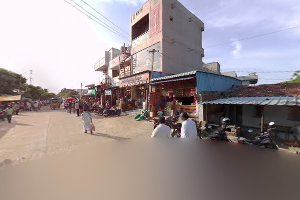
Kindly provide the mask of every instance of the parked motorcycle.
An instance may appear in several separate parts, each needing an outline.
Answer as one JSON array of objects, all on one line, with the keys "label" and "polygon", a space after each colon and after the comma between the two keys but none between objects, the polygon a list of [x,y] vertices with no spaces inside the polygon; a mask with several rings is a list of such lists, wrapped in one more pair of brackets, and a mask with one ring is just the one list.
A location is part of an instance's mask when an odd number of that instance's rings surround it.
[{"label": "parked motorcycle", "polygon": [[[214,133],[210,135],[207,137],[211,140],[217,141],[221,141],[230,142],[230,141],[227,136],[226,131],[231,131],[228,128],[229,122],[230,124],[230,119],[228,118],[224,118],[222,121],[222,126],[213,132]],[[211,129],[213,129],[213,127],[208,127]]]},{"label": "parked motorcycle", "polygon": [[[268,125],[267,132],[262,133],[258,136],[256,136],[254,140],[250,140],[245,138],[239,138],[238,141],[239,144],[245,144],[256,145],[256,146],[268,148],[273,149],[279,149],[278,145],[275,142],[272,138],[272,133],[275,128],[275,124],[274,122],[270,122]],[[250,130],[247,131],[250,133],[254,132],[250,129]]]},{"label": "parked motorcycle", "polygon": [[110,109],[106,109],[103,111],[103,115],[104,117],[113,116],[120,116],[121,114],[121,110],[119,109],[114,108]]},{"label": "parked motorcycle", "polygon": [[94,107],[92,111],[93,112],[99,115],[103,115],[102,116],[104,115],[104,110],[106,110],[102,107]]}]

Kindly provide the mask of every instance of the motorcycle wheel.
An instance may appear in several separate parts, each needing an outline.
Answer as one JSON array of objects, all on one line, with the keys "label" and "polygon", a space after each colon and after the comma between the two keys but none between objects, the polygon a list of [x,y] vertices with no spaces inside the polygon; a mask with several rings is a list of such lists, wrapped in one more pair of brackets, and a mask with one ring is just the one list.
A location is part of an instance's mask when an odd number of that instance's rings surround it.
[{"label": "motorcycle wheel", "polygon": [[275,144],[270,143],[272,144],[268,144],[267,143],[266,148],[273,149],[278,149],[278,146]]}]

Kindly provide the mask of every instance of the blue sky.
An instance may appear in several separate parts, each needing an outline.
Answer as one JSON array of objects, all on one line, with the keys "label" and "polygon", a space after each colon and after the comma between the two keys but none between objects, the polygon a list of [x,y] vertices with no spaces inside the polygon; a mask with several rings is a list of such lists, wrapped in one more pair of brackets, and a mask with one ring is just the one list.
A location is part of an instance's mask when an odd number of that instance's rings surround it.
[{"label": "blue sky", "polygon": [[[53,91],[57,91],[64,87],[73,88],[80,88],[80,83],[87,84],[94,82],[98,75],[93,70],[93,66],[97,60],[104,56],[104,51],[113,46],[120,47],[129,36],[120,37],[100,26],[62,0],[31,0],[25,1],[19,0],[17,1],[1,1],[0,6],[0,23],[1,27],[0,40],[0,67],[4,67],[20,73],[27,77],[30,69],[34,70],[33,79],[35,84],[39,84]],[[233,70],[240,71],[239,75],[244,75],[248,72],[267,72],[259,73],[260,83],[273,83],[282,81],[291,77],[292,72],[284,72],[278,73],[278,71],[295,71],[300,69],[300,27],[250,40],[236,41],[239,39],[275,31],[291,27],[300,26],[300,0],[191,0],[179,0],[205,23],[205,31],[203,37],[203,46],[205,50],[204,62],[218,61],[221,65],[222,71],[229,71]],[[140,0],[85,0],[105,16],[122,28],[125,32],[129,33],[129,24],[132,13],[140,8],[144,1]],[[80,0],[73,0],[83,6],[100,19],[105,20],[95,12],[89,8]],[[276,73],[269,73],[276,70]]]}]

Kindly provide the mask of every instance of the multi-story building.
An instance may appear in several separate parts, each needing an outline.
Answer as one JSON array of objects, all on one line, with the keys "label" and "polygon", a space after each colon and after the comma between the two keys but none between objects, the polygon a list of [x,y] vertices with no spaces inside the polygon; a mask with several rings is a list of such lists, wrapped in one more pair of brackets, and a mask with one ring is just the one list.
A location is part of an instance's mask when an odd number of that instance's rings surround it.
[{"label": "multi-story building", "polygon": [[187,9],[177,0],[148,0],[139,10],[132,15],[131,20],[131,67],[125,66],[120,73],[120,87],[126,87],[130,86],[131,97],[134,98],[146,98],[148,86],[146,87],[152,77],[156,77],[157,72],[165,74],[175,74],[200,69],[203,63],[201,58],[205,55],[202,46],[202,33],[204,30],[204,23]]},{"label": "multi-story building", "polygon": [[99,60],[95,65],[95,71],[99,71],[100,72],[99,77],[99,84],[105,84],[109,85],[118,86],[119,80],[119,75],[120,69],[119,67],[120,61],[119,61],[121,53],[121,50],[114,48],[109,49],[111,50],[105,51],[104,57]]},{"label": "multi-story building", "polygon": [[[134,64],[132,74],[148,70],[152,70],[152,61],[154,61],[153,66],[153,71],[163,72],[167,74],[173,74],[185,72],[197,69],[202,66],[202,58],[204,55],[204,51],[202,47],[202,31],[204,31],[204,23],[187,9],[177,0],[148,0],[131,18],[131,53],[133,57]],[[160,52],[154,54],[154,60],[152,60],[152,54],[148,52],[154,49]]]}]

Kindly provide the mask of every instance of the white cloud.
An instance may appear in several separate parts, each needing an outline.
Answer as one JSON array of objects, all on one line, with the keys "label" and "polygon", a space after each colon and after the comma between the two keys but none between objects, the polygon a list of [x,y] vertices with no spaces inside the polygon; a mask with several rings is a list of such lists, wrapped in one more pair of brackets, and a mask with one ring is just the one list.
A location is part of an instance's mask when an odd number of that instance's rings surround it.
[{"label": "white cloud", "polygon": [[232,52],[232,53],[235,57],[239,57],[242,49],[242,45],[240,41],[236,41],[232,43],[232,45],[234,48]]}]

